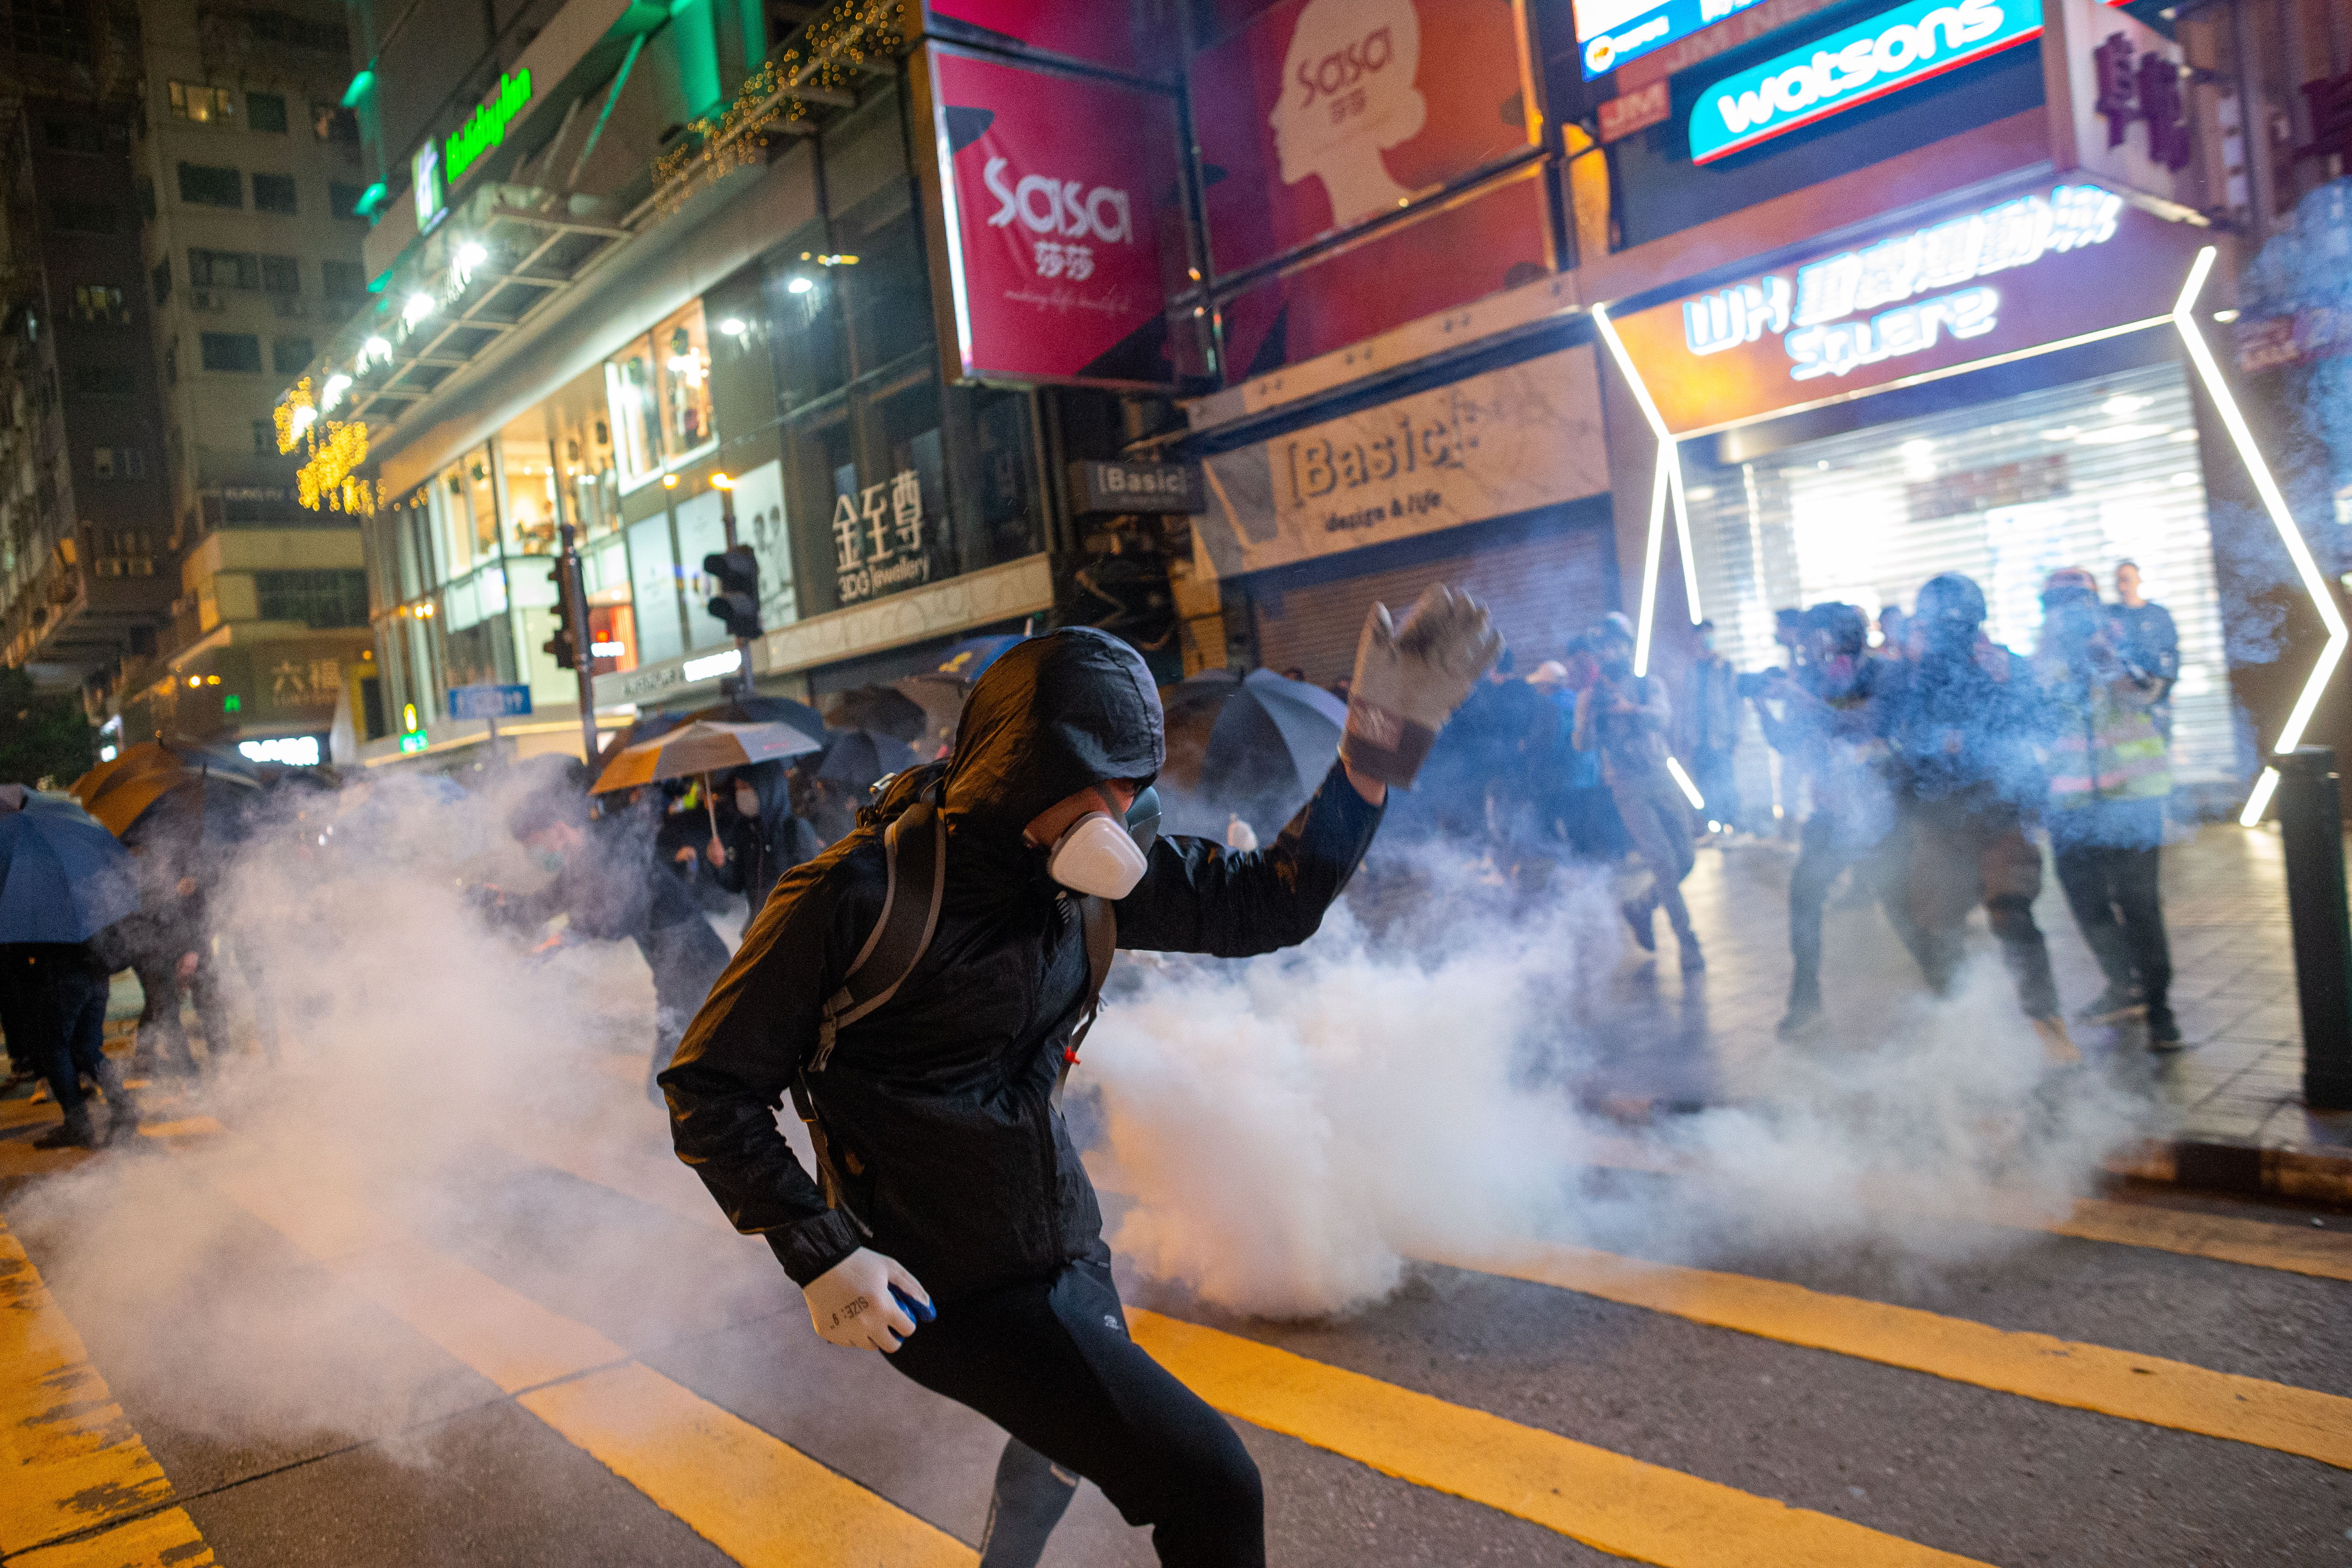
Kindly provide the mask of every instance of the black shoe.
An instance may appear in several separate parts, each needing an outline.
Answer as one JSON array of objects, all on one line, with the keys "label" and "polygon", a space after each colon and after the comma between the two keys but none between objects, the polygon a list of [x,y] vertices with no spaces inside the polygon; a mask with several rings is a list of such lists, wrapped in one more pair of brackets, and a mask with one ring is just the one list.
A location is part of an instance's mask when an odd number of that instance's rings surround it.
[{"label": "black shoe", "polygon": [[1654,931],[1654,907],[1645,910],[1631,901],[1621,904],[1621,912],[1632,931],[1635,942],[1644,952],[1656,952],[1656,944]]},{"label": "black shoe", "polygon": [[1693,933],[1678,933],[1681,969],[1687,973],[1705,970],[1706,963],[1700,943]]},{"label": "black shoe", "polygon": [[86,1107],[68,1115],[62,1124],[33,1141],[32,1146],[37,1150],[50,1151],[65,1149],[94,1150],[99,1147]]},{"label": "black shoe", "polygon": [[2185,1048],[2182,1034],[2168,1006],[2155,1005],[2147,1008],[2147,1047],[2151,1052],[2165,1053],[2176,1052]]},{"label": "black shoe", "polygon": [[2135,989],[2110,985],[2099,997],[2074,1014],[2076,1021],[2089,1025],[2108,1025],[2144,1013],[2148,1009]]}]

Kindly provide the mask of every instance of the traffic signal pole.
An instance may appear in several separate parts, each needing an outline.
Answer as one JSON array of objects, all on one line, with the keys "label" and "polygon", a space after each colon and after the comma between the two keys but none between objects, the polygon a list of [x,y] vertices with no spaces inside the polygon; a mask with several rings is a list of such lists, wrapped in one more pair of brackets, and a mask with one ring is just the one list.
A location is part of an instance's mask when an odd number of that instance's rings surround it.
[{"label": "traffic signal pole", "polygon": [[[731,553],[739,548],[732,479],[723,473],[714,476],[713,482],[721,497],[722,521],[726,550]],[[740,633],[734,638],[739,655],[739,662],[736,671],[736,692],[739,698],[748,698],[755,693],[751,667],[751,638]]]},{"label": "traffic signal pole", "polygon": [[550,438],[551,474],[559,523],[558,589],[572,632],[584,760],[593,771],[601,752],[594,717],[594,641],[589,622],[576,526],[572,523],[568,474],[558,442]]}]

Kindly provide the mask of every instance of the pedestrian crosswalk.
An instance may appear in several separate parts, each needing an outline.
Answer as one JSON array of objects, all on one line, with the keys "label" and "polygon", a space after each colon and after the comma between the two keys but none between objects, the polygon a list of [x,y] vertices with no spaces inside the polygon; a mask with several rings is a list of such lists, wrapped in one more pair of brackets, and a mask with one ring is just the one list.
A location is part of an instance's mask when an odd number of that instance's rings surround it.
[{"label": "pedestrian crosswalk", "polygon": [[[355,1194],[273,1184],[241,1170],[233,1136],[195,1119],[151,1130],[154,1145],[205,1149],[187,1170],[325,1268],[341,1287],[382,1308],[734,1561],[748,1564],[970,1565],[976,1520],[931,1518],[698,1393],[627,1346],[412,1234]],[[1403,1485],[1447,1493],[1621,1557],[1669,1568],[1969,1563],[1970,1557],[1632,1456],[1195,1321],[1136,1310],[1136,1340],[1226,1415],[1362,1465]],[[1742,1275],[1666,1266],[1577,1248],[1525,1247],[1507,1253],[1430,1260],[2040,1402],[2352,1468],[2352,1400],[2315,1390]],[[45,1291],[22,1247],[0,1226],[0,1563],[202,1565],[211,1551]],[[2352,1237],[2208,1216],[2092,1204],[2045,1227],[2058,1234],[2334,1279],[2352,1278]],[[519,1135],[516,1155],[602,1186],[698,1229],[724,1224],[681,1168],[654,1156]]]}]

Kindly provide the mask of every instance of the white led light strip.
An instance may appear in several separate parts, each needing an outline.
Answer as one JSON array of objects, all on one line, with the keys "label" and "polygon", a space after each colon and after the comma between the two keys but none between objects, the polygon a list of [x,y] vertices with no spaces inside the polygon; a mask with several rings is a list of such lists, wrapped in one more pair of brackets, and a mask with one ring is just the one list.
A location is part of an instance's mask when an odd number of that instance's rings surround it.
[{"label": "white led light strip", "polygon": [[[2219,256],[2216,247],[2200,248],[2170,314],[2093,335],[2119,335],[2169,321],[2177,331],[2327,632],[2326,644],[2274,745],[2273,754],[2288,752],[2299,746],[2327,682],[2352,641],[2352,628],[2348,628],[2231,390],[2194,319],[2193,310]],[[1666,502],[1673,500],[1692,621],[1702,619],[1677,447],[1609,317],[1607,306],[1592,308],[1597,328],[1659,442],[1658,469],[1654,486],[1635,656],[1635,671],[1645,675],[1652,639]],[[2239,818],[2243,826],[2255,826],[2263,818],[2280,780],[2276,767],[2263,768]],[[2089,340],[2077,338],[2000,359],[2007,361]],[[1738,425],[1780,416],[1782,410]]]},{"label": "white led light strip", "polygon": [[1669,500],[1674,512],[1689,616],[1694,626],[1703,619],[1677,441],[1672,437],[1645,384],[1625,350],[1604,305],[1596,305],[1592,311],[1596,326],[1630,387],[1658,443],[1633,666],[1636,676],[1646,676],[1653,639],[1657,583],[1662,555],[1664,523]]}]

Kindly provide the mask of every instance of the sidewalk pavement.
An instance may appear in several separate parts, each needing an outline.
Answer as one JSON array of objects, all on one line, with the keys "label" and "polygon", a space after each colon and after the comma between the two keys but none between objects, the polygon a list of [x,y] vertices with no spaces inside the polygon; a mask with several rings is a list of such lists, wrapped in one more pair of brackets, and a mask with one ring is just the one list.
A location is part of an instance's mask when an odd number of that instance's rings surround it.
[{"label": "sidewalk pavement", "polygon": [[[2189,1048],[2167,1056],[2147,1052],[2137,1025],[2112,1031],[2074,1026],[2086,1051],[2111,1053],[2124,1079],[2147,1094],[2169,1125],[2169,1134],[2109,1163],[2116,1173],[2195,1187],[2352,1203],[2352,1112],[2312,1113],[2301,1102],[2302,1041],[2278,830],[2209,823],[2164,849],[2163,890],[2176,974],[2171,998]],[[1704,1008],[1693,1018],[1691,992],[1680,1003],[1678,1033],[1688,1047],[1704,1043],[1713,1083],[1651,1084],[1654,1101],[1740,1095],[1743,1067],[1759,1062],[1786,1002],[1786,887],[1794,847],[1746,839],[1727,847],[1705,849],[1685,891],[1707,952]],[[1825,989],[1832,1016],[1919,983],[1882,916],[1849,877],[1832,892],[1826,927]],[[2051,872],[2034,913],[2049,942],[2063,1002],[2070,1014],[2097,994],[2103,983]],[[1977,937],[1990,957],[1979,914]]]}]

